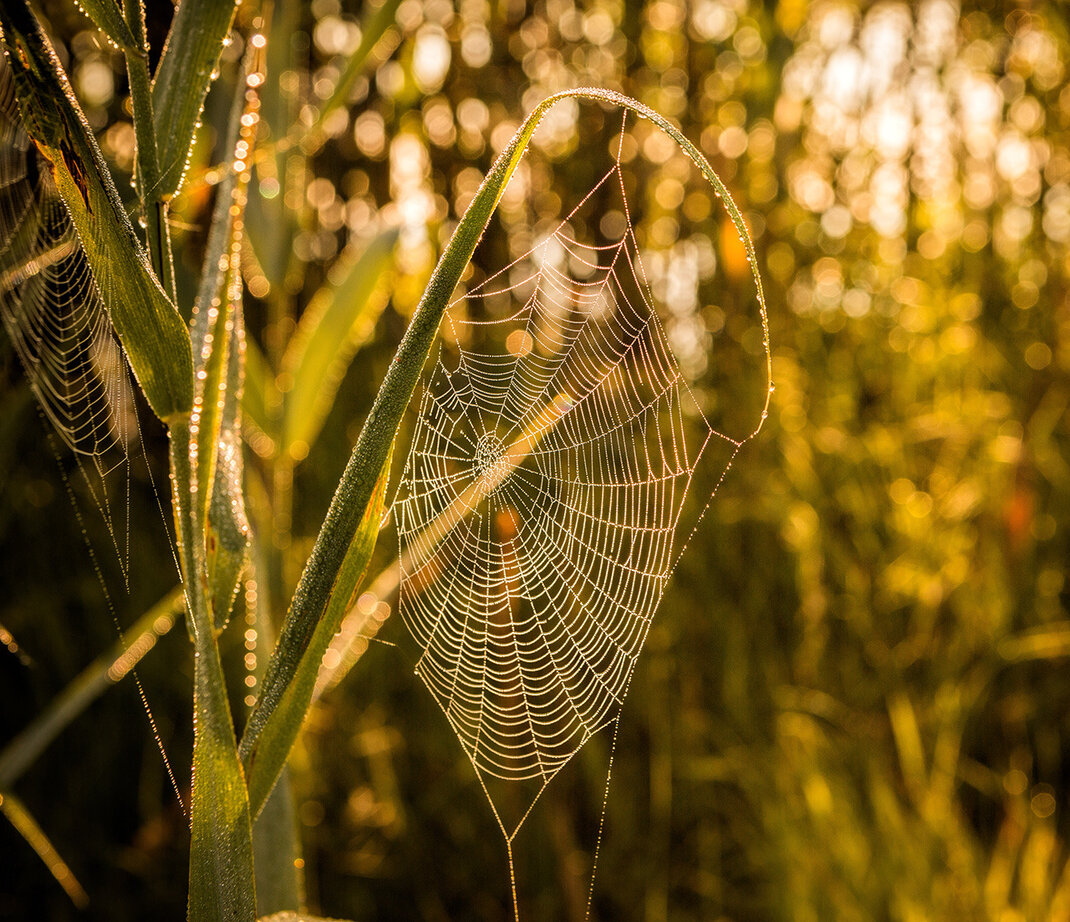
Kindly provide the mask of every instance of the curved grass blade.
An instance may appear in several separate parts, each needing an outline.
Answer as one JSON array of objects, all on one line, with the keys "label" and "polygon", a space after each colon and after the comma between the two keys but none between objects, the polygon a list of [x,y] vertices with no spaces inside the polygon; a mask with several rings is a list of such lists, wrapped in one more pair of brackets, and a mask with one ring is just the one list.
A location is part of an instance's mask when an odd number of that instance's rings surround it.
[{"label": "curved grass blade", "polygon": [[[300,645],[302,652],[281,698],[262,725],[255,750],[249,753],[249,796],[252,815],[256,817],[273,788],[290,752],[311,701],[322,659],[363,581],[379,532],[389,470],[389,455],[381,471],[376,488],[360,522],[337,576],[326,611],[307,640]],[[277,656],[279,650],[297,649],[299,645],[292,635],[298,626],[289,619],[284,626],[264,684],[271,681],[271,670],[286,662]],[[250,718],[250,725],[258,713],[255,709]]]},{"label": "curved grass blade", "polygon": [[346,63],[345,69],[339,78],[332,93],[320,110],[313,126],[313,130],[321,127],[331,113],[347,102],[354,83],[364,68],[369,56],[390,27],[393,26],[400,0],[384,0],[379,5],[368,10],[361,26],[361,39],[357,48]]},{"label": "curved grass blade", "polygon": [[152,104],[157,140],[159,179],[153,198],[165,201],[178,190],[184,177],[203,105],[236,11],[237,3],[232,0],[182,0],[176,11],[153,83]]},{"label": "curved grass blade", "polygon": [[[227,371],[231,340],[232,317],[235,306],[227,291],[222,297],[215,297],[209,304],[197,306],[192,329],[194,346],[197,351],[195,366],[197,377],[192,420],[197,424],[196,473],[197,494],[200,505],[197,513],[205,517],[211,497],[211,489],[214,481],[223,406],[226,400]],[[227,276],[229,290],[231,275],[229,270]]]},{"label": "curved grass blade", "polygon": [[357,349],[371,337],[378,319],[390,298],[384,283],[393,264],[393,251],[399,233],[394,228],[377,235],[357,259],[344,257],[338,284],[327,284],[314,296],[304,313],[282,359],[282,372],[292,384],[284,403],[282,450],[294,463],[304,458],[318,435],[350,362]]},{"label": "curved grass blade", "polygon": [[89,900],[86,892],[39,825],[19,799],[9,791],[0,789],[0,812],[8,819],[23,838],[37,854],[77,908],[84,909],[88,904]]},{"label": "curved grass blade", "polygon": [[93,275],[94,281],[135,375],[156,415],[166,422],[186,415],[192,406],[193,390],[192,358],[188,332],[178,312],[161,287],[127,217],[98,146],[52,48],[24,0],[6,0],[0,7],[0,25],[25,129],[51,167],[52,176],[73,223]]}]

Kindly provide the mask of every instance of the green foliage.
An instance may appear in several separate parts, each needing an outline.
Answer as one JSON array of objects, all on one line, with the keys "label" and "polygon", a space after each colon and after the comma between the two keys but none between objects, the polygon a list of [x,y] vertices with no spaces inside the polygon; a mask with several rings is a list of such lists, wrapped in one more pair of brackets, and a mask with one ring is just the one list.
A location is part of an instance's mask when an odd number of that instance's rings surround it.
[{"label": "green foliage", "polygon": [[92,21],[115,45],[124,50],[128,49],[142,51],[128,27],[123,15],[123,11],[116,0],[80,0],[80,7]]},{"label": "green foliage", "polygon": [[178,5],[153,83],[152,109],[160,172],[158,183],[151,193],[155,199],[166,200],[178,190],[186,171],[188,158],[199,122],[204,101],[219,62],[220,55],[235,15],[236,3],[217,0],[187,0]]},{"label": "green foliage", "polygon": [[[311,636],[305,641],[298,635],[292,619],[286,622],[264,684],[264,691],[251,716],[242,744],[242,751],[247,754],[249,796],[253,815],[258,816],[286,762],[309,707],[316,680],[323,657],[344,616],[351,606],[365,576],[379,532],[389,470],[389,456],[384,464],[374,493],[363,515],[336,576],[326,610],[313,626]],[[276,683],[283,690],[273,710],[270,691]]]},{"label": "green foliage", "polygon": [[97,287],[136,376],[154,412],[165,421],[182,416],[192,407],[192,371],[188,332],[151,269],[118,196],[112,177],[50,43],[38,26],[24,0],[5,5],[0,20],[8,63],[13,71],[25,127],[49,163],[91,267]]},{"label": "green foliage", "polygon": [[394,228],[374,237],[358,258],[341,257],[332,270],[339,282],[325,285],[307,306],[281,360],[281,373],[289,385],[283,400],[281,452],[295,461],[303,460],[313,444],[333,403],[339,385],[357,349],[368,342],[389,299],[387,283],[394,265],[393,252],[398,234]]}]

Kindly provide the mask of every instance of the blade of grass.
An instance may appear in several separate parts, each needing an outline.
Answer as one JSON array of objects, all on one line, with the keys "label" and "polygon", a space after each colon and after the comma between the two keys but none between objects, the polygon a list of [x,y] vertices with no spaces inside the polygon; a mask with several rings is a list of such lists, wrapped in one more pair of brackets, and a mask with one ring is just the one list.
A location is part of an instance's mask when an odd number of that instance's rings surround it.
[{"label": "blade of grass", "polygon": [[252,863],[251,823],[245,779],[237,755],[235,735],[209,600],[205,548],[205,520],[194,511],[201,508],[192,450],[194,443],[189,424],[183,421],[170,426],[173,499],[185,594],[190,615],[188,622],[194,645],[194,737],[188,922],[247,922],[255,918],[255,888]]},{"label": "blade of grass", "polygon": [[[203,320],[198,325],[197,312],[201,306],[207,307],[223,290],[230,263],[227,257],[230,250],[233,219],[231,208],[235,191],[239,184],[239,174],[231,168],[223,171],[215,192],[215,198],[196,297],[192,327],[195,353],[199,350],[207,333]],[[228,114],[222,148],[227,158],[232,158],[241,132],[241,118],[246,108],[247,73],[258,69],[258,55],[247,53],[239,72],[236,90]]]},{"label": "blade of grass", "polygon": [[125,636],[106,653],[96,658],[17,735],[0,751],[0,789],[9,789],[55,738],[82,713],[104,690],[120,681],[154,646],[157,640],[170,631],[183,607],[183,594],[176,588],[136,620],[125,632]]},{"label": "blade of grass", "polygon": [[225,684],[217,647],[212,637],[208,643],[201,642],[195,656],[195,684],[194,705],[196,726],[193,761],[190,872],[188,914],[189,922],[244,922],[255,918],[255,887],[252,868],[251,822],[244,776],[236,756],[234,731],[225,694]]},{"label": "blade of grass", "polygon": [[87,907],[89,900],[84,889],[36,821],[19,799],[9,791],[0,789],[0,810],[41,859],[75,906],[82,910]]},{"label": "blade of grass", "polygon": [[158,147],[159,183],[152,192],[154,200],[166,200],[178,190],[184,176],[204,102],[235,14],[237,3],[232,0],[182,0],[175,13],[153,83],[152,105]]},{"label": "blade of grass", "polygon": [[266,358],[254,340],[246,337],[245,362],[246,368],[242,404],[245,427],[248,433],[247,438],[256,453],[262,457],[273,457],[277,451],[277,426],[272,423],[274,411],[268,408],[281,406],[282,399],[275,382],[275,376],[270,369]]},{"label": "blade of grass", "polygon": [[400,0],[384,0],[379,5],[368,10],[361,24],[361,39],[357,48],[350,57],[332,93],[320,110],[311,131],[318,130],[334,110],[348,103],[350,93],[355,82],[364,68],[372,51],[394,23]]},{"label": "blade of grass", "polygon": [[154,412],[165,421],[186,415],[192,406],[193,375],[189,338],[184,322],[156,278],[123,207],[99,149],[50,43],[24,0],[6,0],[0,7],[0,25],[7,57],[12,70],[24,126],[52,168],[54,178],[84,249],[100,294],[136,376]]},{"label": "blade of grass", "polygon": [[[202,305],[194,317],[193,336],[196,351],[195,366],[197,381],[195,392],[193,418],[197,425],[196,445],[198,497],[199,503],[196,514],[207,517],[215,475],[223,406],[226,399],[227,374],[231,340],[232,321],[235,303],[229,296],[214,299],[210,305]],[[204,331],[197,350],[198,326]],[[231,273],[227,272],[227,289],[231,287]]]},{"label": "blade of grass", "polygon": [[[240,261],[249,172],[227,172],[218,187],[191,331],[198,372],[198,395],[194,402],[201,414],[198,435],[198,483],[210,486],[200,494],[206,504],[207,569],[215,628],[220,631],[228,620],[246,558],[250,532],[244,506],[240,408],[244,374],[244,352],[245,342]],[[240,138],[250,149],[254,140],[259,102],[255,88],[263,82],[261,45],[250,43],[229,116],[224,150],[233,151]]]},{"label": "blade of grass", "polygon": [[[340,569],[324,617],[320,620],[307,644],[300,662],[278,705],[261,731],[249,770],[249,790],[250,808],[255,818],[270,794],[290,752],[310,703],[323,656],[363,580],[378,536],[389,471],[389,456],[383,467],[376,487]],[[291,621],[283,629],[294,629]],[[285,639],[285,634],[280,639],[280,645]]]},{"label": "blade of grass", "polygon": [[358,347],[369,339],[389,298],[384,282],[393,264],[393,252],[398,234],[394,228],[374,237],[358,258],[344,257],[333,276],[339,280],[334,284],[328,282],[310,301],[283,356],[281,372],[292,385],[284,397],[282,452],[295,462],[303,460],[318,435],[350,362]]},{"label": "blade of grass", "polygon": [[117,46],[124,51],[130,50],[139,51],[140,47],[123,18],[123,12],[115,0],[79,0],[78,6],[103,33]]},{"label": "blade of grass", "polygon": [[193,762],[190,871],[188,914],[189,922],[244,922],[255,918],[255,887],[252,869],[251,823],[245,782],[235,751],[235,739],[218,651],[213,639],[195,653],[195,686],[194,703],[196,727]]},{"label": "blade of grass", "polygon": [[244,374],[244,356],[245,336],[242,304],[238,299],[234,308],[223,405],[216,451],[217,459],[207,522],[207,563],[216,629],[221,630],[229,617],[247,559],[250,536],[250,530],[245,508],[243,488],[244,474],[241,432],[241,396]]},{"label": "blade of grass", "polygon": [[134,44],[124,49],[133,109],[137,159],[136,180],[144,211],[146,235],[150,257],[157,276],[172,302],[177,302],[172,253],[166,203],[157,199],[153,192],[158,185],[158,154],[153,118],[145,23],[145,13],[142,0],[126,0],[124,13]]}]

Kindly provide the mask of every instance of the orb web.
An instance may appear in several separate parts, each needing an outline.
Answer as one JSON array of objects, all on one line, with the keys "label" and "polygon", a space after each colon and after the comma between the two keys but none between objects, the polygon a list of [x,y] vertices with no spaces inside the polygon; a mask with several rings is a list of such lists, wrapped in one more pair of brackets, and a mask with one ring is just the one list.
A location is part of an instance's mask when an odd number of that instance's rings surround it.
[{"label": "orb web", "polygon": [[72,222],[53,182],[48,164],[37,152],[21,124],[9,68],[0,63],[0,316],[41,408],[63,442],[74,451],[103,463],[108,453],[125,459],[127,443],[133,438],[135,424],[131,416],[132,388],[122,349],[116,339]]},{"label": "orb web", "polygon": [[[140,457],[161,521],[167,523],[160,494],[147,462],[133,386],[124,351],[114,332],[100,291],[68,212],[53,179],[49,162],[40,154],[22,125],[12,72],[0,54],[0,318],[42,414],[51,426],[47,436],[107,608],[121,639],[124,635],[105,573],[105,558],[97,553],[80,506],[83,498],[91,504],[108,534],[125,590],[129,590],[133,525],[131,501],[132,450]],[[136,668],[130,671],[176,798],[185,811],[182,796]],[[52,431],[72,454],[73,464],[65,464]]]},{"label": "orb web", "polygon": [[[394,506],[401,544],[400,614],[421,651],[415,669],[443,711],[480,777],[540,784],[539,793],[591,736],[615,722],[668,579],[705,506],[683,510],[696,465],[705,457],[722,478],[749,433],[734,438],[707,423],[664,334],[642,263],[618,160],[565,219],[532,249],[449,306],[443,347],[422,396],[413,443]],[[628,219],[616,240],[581,240],[572,225],[590,226],[582,214],[610,198]],[[498,817],[508,841],[520,828],[511,829]]]}]

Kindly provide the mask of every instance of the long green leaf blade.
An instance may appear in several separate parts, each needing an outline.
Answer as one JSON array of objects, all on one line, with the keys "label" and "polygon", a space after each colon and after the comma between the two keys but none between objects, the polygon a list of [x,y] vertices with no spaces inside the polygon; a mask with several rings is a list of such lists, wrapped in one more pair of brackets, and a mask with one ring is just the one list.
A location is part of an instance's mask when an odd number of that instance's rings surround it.
[{"label": "long green leaf blade", "polygon": [[78,5],[98,28],[114,43],[121,49],[134,51],[143,55],[145,49],[139,47],[124,19],[123,14],[116,0],[79,0]]},{"label": "long green leaf blade", "polygon": [[384,0],[378,6],[368,9],[361,25],[361,39],[357,48],[346,63],[345,69],[339,78],[331,95],[321,108],[313,128],[321,127],[330,114],[348,101],[353,85],[363,70],[372,52],[390,27],[394,25],[397,10],[400,5],[400,0]]},{"label": "long green leaf blade", "polygon": [[159,179],[159,163],[152,103],[144,6],[141,0],[127,0],[124,12],[127,25],[136,43],[136,47],[126,49],[124,55],[126,63],[136,142],[137,165],[135,173],[136,187],[142,202],[147,246],[154,270],[168,296],[177,302],[169,224],[167,218],[168,204],[156,195]]},{"label": "long green leaf blade", "polygon": [[186,325],[161,287],[129,221],[99,149],[54,51],[24,0],[6,0],[0,7],[3,43],[13,74],[24,127],[52,168],[52,176],[69,213],[87,257],[98,290],[136,376],[154,412],[164,421],[187,414],[192,406],[193,390],[192,358]]},{"label": "long green leaf blade", "polygon": [[223,405],[226,399],[227,372],[234,305],[229,297],[214,298],[211,304],[202,306],[201,311],[206,320],[206,333],[195,361],[197,377],[193,417],[197,425],[197,474],[198,494],[202,505],[198,513],[206,516],[214,480]]},{"label": "long green leaf blade", "polygon": [[243,386],[245,337],[243,308],[239,297],[235,303],[231,318],[230,341],[222,411],[216,450],[217,454],[207,524],[207,567],[212,594],[214,619],[217,630],[224,626],[232,609],[248,556],[250,529],[245,508],[243,488],[244,471],[241,431],[241,395]]},{"label": "long green leaf blade", "polygon": [[[255,818],[273,788],[290,752],[310,703],[322,659],[366,573],[379,531],[389,471],[389,456],[380,474],[376,488],[360,522],[338,574],[324,617],[318,621],[308,641],[293,636],[298,627],[291,620],[286,623],[270,665],[267,681],[271,680],[270,669],[286,669],[289,673],[286,690],[278,704],[266,717],[254,751],[250,753],[249,792],[250,808]],[[284,654],[288,651],[302,651],[296,660],[289,660]]]},{"label": "long green leaf blade", "polygon": [[193,760],[190,872],[188,922],[247,922],[255,918],[255,889],[252,870],[251,822],[245,780],[236,756],[234,730],[231,722],[222,669],[214,639],[200,631],[196,645],[194,710],[196,725]]},{"label": "long green leaf blade", "polygon": [[275,378],[262,351],[252,338],[247,337],[245,352],[245,374],[242,401],[243,419],[250,446],[262,457],[272,457],[276,453],[278,436],[275,413],[283,401],[275,382]]},{"label": "long green leaf blade", "polygon": [[193,440],[188,421],[178,421],[170,426],[170,449],[173,497],[184,588],[189,612],[188,625],[194,648],[194,739],[188,922],[248,922],[255,917],[255,886],[253,877],[251,827],[246,784],[237,753],[234,729],[209,601],[207,571],[204,558],[205,522],[194,510],[200,507],[191,451]]},{"label": "long green leaf blade", "polygon": [[391,229],[376,236],[357,259],[343,257],[342,265],[331,275],[342,276],[336,284],[328,283],[314,296],[304,313],[282,359],[282,373],[292,386],[285,396],[282,450],[294,462],[305,457],[318,435],[351,360],[358,348],[369,339],[388,300],[388,293],[384,284],[393,265],[393,251],[399,232]]},{"label": "long green leaf blade", "polygon": [[47,868],[75,905],[83,910],[88,904],[88,897],[84,889],[32,815],[19,799],[9,791],[0,790],[0,810],[45,864]]},{"label": "long green leaf blade", "polygon": [[[229,618],[249,547],[249,526],[244,507],[241,426],[241,403],[244,375],[245,338],[240,261],[249,173],[228,171],[218,187],[191,330],[198,376],[195,407],[199,417],[198,446],[198,481],[203,502],[207,502],[206,541],[206,563],[215,628],[221,631]],[[257,97],[247,91],[246,74],[257,74],[256,85],[262,81],[259,46],[251,44],[243,66],[228,122],[224,151],[234,151],[239,138],[251,147],[255,134]]]},{"label": "long green leaf blade", "polygon": [[158,143],[159,185],[155,194],[158,199],[167,199],[178,190],[184,176],[204,102],[237,8],[235,0],[182,0],[176,11],[153,84],[153,114]]}]

